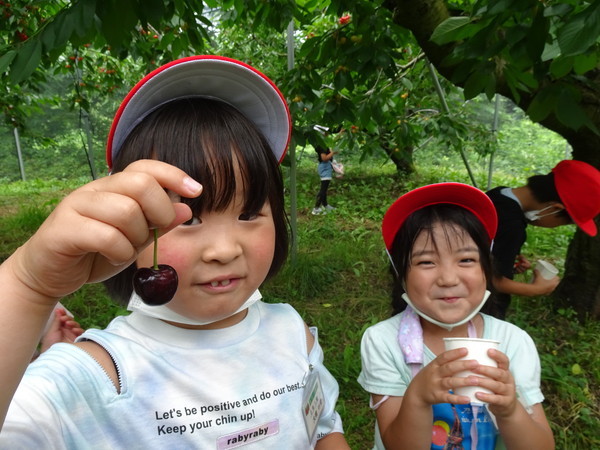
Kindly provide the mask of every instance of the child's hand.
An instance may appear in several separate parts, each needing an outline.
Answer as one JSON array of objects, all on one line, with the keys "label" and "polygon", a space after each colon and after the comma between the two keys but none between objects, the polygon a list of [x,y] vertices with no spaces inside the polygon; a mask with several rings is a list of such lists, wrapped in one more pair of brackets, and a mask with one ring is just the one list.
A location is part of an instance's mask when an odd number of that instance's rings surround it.
[{"label": "child's hand", "polygon": [[469,398],[465,396],[461,396],[450,393],[449,390],[453,390],[458,387],[468,385],[467,379],[463,377],[455,377],[457,373],[468,370],[473,370],[479,366],[478,362],[474,360],[458,360],[467,355],[467,348],[461,348],[447,351],[446,351],[437,356],[433,361],[422,369],[413,379],[408,388],[405,398],[411,394],[419,399],[423,406],[430,406],[434,404],[443,403],[465,404],[469,403]]},{"label": "child's hand", "polygon": [[518,274],[523,273],[531,268],[531,266],[532,266],[530,262],[526,257],[521,254],[519,254],[516,258],[514,265],[514,272]]},{"label": "child's hand", "polygon": [[188,206],[181,203],[172,203],[165,189],[173,191],[183,197],[197,197],[201,191],[201,186],[176,167],[153,160],[141,160],[133,163],[122,172],[96,180],[74,191],[61,202],[33,236],[7,260],[14,277],[25,287],[48,299],[60,298],[76,290],[86,283],[102,281],[124,269],[135,260],[139,252],[152,242],[151,228],[158,227],[163,233],[191,218],[191,212]]},{"label": "child's hand", "polygon": [[547,295],[553,292],[556,288],[561,280],[557,275],[550,279],[547,279],[541,276],[537,270],[534,270],[534,275],[531,284],[536,287],[537,295]]},{"label": "child's hand", "polygon": [[477,398],[488,403],[490,411],[497,417],[507,417],[511,415],[515,412],[518,403],[516,395],[516,388],[513,376],[509,370],[509,360],[507,356],[498,350],[490,349],[487,354],[498,363],[498,368],[480,365],[474,372],[489,377],[485,378],[472,376],[467,378],[474,382],[469,384],[489,389],[494,394],[489,394],[481,392],[475,394]]},{"label": "child's hand", "polygon": [[42,336],[40,352],[43,352],[55,343],[62,342],[72,343],[78,336],[82,334],[84,330],[80,327],[79,323],[72,318],[63,308],[55,308],[51,324],[47,332]]}]

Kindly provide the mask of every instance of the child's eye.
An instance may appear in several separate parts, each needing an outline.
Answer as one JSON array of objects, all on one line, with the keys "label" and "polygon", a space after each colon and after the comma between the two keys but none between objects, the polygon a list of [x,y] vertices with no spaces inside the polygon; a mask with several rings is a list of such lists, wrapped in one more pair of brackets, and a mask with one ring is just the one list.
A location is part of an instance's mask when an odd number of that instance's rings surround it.
[{"label": "child's eye", "polygon": [[201,220],[199,217],[192,217],[192,218],[181,224],[186,226],[191,225],[197,225],[203,222]]},{"label": "child's eye", "polygon": [[460,263],[465,264],[470,264],[477,263],[478,261],[478,259],[473,257],[466,257],[460,259]]},{"label": "child's eye", "polygon": [[432,265],[433,263],[433,261],[429,260],[420,260],[415,262],[415,265],[419,266],[423,266]]},{"label": "child's eye", "polygon": [[255,219],[258,217],[258,213],[241,213],[238,219],[242,221],[250,221]]}]

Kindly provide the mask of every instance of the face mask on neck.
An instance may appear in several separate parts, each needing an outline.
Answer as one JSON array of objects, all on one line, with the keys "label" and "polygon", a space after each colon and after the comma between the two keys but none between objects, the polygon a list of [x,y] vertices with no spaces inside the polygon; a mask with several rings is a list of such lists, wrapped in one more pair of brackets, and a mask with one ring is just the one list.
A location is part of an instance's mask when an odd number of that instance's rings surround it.
[{"label": "face mask on neck", "polygon": [[546,214],[541,215],[542,212],[550,208],[551,208],[555,207],[551,205],[539,210],[537,210],[525,211],[524,214],[527,220],[531,222],[541,219],[541,218],[556,214],[561,210],[557,210]]},{"label": "face mask on neck", "polygon": [[419,310],[411,301],[406,293],[402,294],[402,298],[406,301],[407,304],[411,306],[416,313],[421,317],[431,323],[445,329],[449,331],[458,326],[465,324],[478,314],[481,309],[491,294],[490,291],[486,290],[482,299],[479,305],[470,313],[464,318],[457,322],[453,323],[445,323],[437,320],[427,315]]},{"label": "face mask on neck", "polygon": [[207,325],[234,315],[243,310],[248,308],[263,297],[257,289],[237,310],[226,317],[220,318],[216,320],[202,320],[192,319],[177,313],[169,308],[168,305],[150,306],[143,302],[139,296],[134,291],[132,294],[127,309],[130,311],[136,311],[147,316],[169,322],[191,325]]}]

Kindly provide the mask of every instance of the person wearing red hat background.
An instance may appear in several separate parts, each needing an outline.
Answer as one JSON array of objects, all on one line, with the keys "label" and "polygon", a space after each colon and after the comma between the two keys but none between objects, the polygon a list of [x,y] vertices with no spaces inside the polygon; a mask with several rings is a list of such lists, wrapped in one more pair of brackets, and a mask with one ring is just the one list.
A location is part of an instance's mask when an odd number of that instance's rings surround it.
[{"label": "person wearing red hat background", "polygon": [[563,160],[556,165],[549,174],[531,176],[525,185],[514,188],[500,186],[486,192],[495,205],[498,216],[498,229],[492,250],[495,267],[494,287],[497,291],[495,303],[497,310],[495,315],[500,318],[505,318],[511,299],[511,295],[530,297],[551,294],[560,282],[558,275],[551,279],[545,279],[535,269],[532,283],[521,282],[514,280],[514,274],[524,272],[532,267],[530,261],[520,253],[527,238],[526,230],[528,225],[550,228],[571,224],[575,224],[588,235],[594,236],[598,233],[594,219],[600,214],[600,172],[591,165],[581,161],[571,160]]}]

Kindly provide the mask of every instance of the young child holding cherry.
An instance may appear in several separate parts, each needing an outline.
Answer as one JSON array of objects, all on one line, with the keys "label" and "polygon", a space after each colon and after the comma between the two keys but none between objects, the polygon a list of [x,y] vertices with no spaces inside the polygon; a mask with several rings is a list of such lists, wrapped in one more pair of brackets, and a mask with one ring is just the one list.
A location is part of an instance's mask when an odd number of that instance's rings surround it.
[{"label": "young child holding cherry", "polygon": [[[461,449],[494,450],[502,443],[509,449],[553,449],[554,440],[541,403],[544,398],[540,388],[540,362],[535,345],[526,332],[511,324],[480,312],[489,295],[487,287],[492,278],[490,249],[497,227],[496,211],[490,199],[479,189],[460,183],[439,183],[418,188],[402,196],[391,205],[383,218],[382,233],[393,270],[392,317],[368,328],[363,337],[361,347],[362,369],[358,381],[370,395],[371,406],[376,412],[375,449]],[[467,355],[467,348],[446,351],[443,339],[452,337],[484,338],[499,341],[499,350],[488,349],[488,356],[497,363],[497,367],[481,365],[474,359],[460,359]],[[478,386],[492,393],[475,392],[478,401],[454,393],[454,389],[465,386]],[[462,376],[462,371],[471,371],[478,375]]]},{"label": "young child holding cherry", "polygon": [[[1,382],[0,417],[4,421],[0,443],[13,448],[242,448],[253,449],[347,448],[339,415],[335,411],[339,386],[324,366],[316,329],[309,329],[291,305],[263,303],[258,289],[265,279],[276,274],[287,256],[288,230],[279,165],[290,139],[291,121],[284,97],[267,77],[245,63],[217,56],[195,56],[174,61],[150,73],[131,90],[117,112],[108,138],[107,159],[112,175],[87,184],[66,197],[31,238],[0,266],[0,283],[4,291],[0,321]],[[88,330],[73,344],[58,343],[29,365],[39,334],[58,300],[87,283],[104,281],[112,296],[127,303],[132,314],[114,319],[105,330]],[[174,296],[147,305],[131,288],[138,268],[154,266],[156,261],[172,267],[178,278]],[[147,279],[155,293],[164,288]],[[154,249],[154,230],[158,230],[158,247]]]}]

